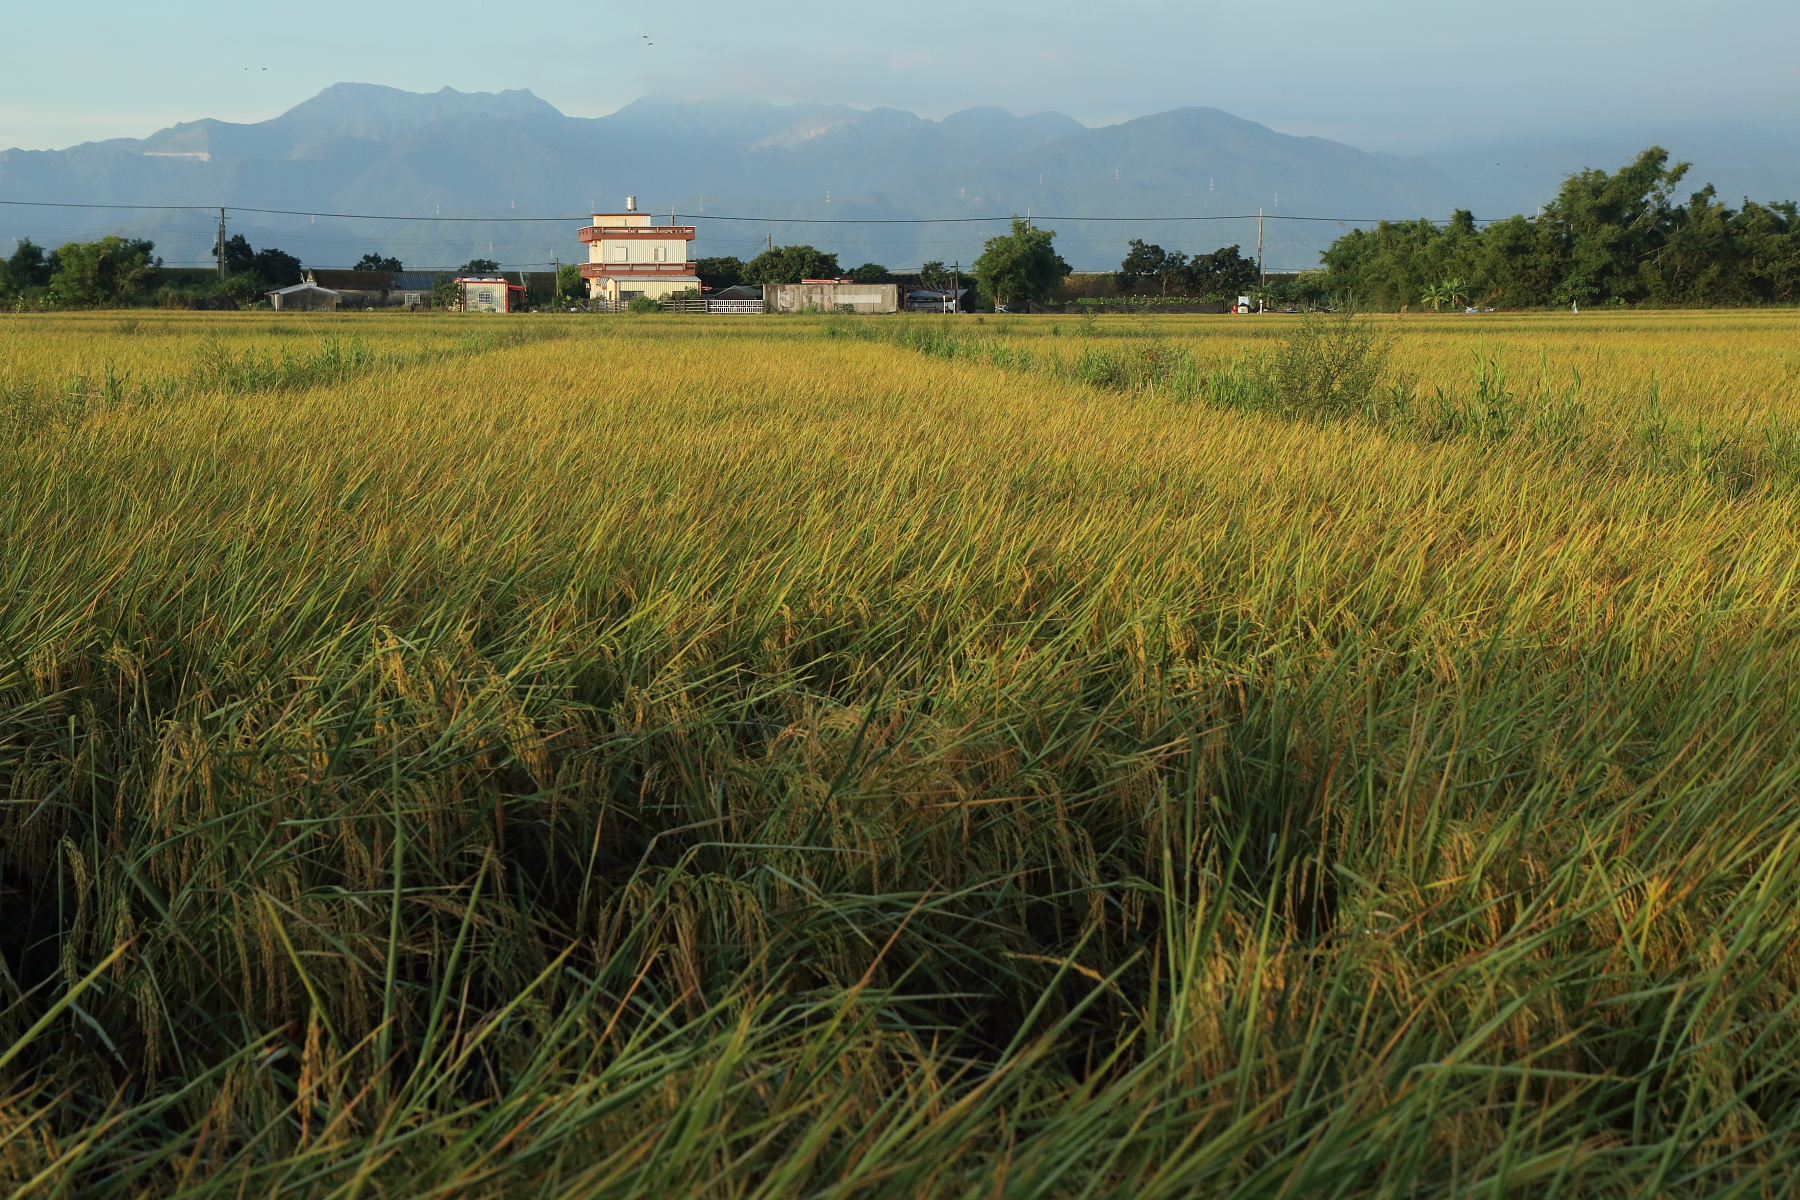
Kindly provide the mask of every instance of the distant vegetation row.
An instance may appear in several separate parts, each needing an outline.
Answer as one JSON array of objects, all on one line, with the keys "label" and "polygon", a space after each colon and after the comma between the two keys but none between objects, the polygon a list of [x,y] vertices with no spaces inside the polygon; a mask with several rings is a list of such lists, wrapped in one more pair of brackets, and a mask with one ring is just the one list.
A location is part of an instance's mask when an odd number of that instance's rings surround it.
[{"label": "distant vegetation row", "polygon": [[[302,260],[277,248],[254,249],[241,234],[226,241],[224,273],[214,268],[166,268],[149,240],[108,236],[90,243],[70,242],[51,252],[23,238],[8,259],[0,262],[0,298],[14,311],[143,306],[178,308],[211,306],[207,303],[226,296],[237,306],[266,305],[268,292],[302,282]],[[568,264],[552,281],[548,272],[525,272],[530,304],[548,304],[586,293],[576,265]],[[432,291],[432,305],[441,307],[455,300],[452,271],[437,272]],[[351,269],[396,272],[404,269],[400,259],[370,252]],[[454,269],[455,274],[492,273],[501,269],[497,260],[476,258]]]},{"label": "distant vegetation row", "polygon": [[[1480,227],[1470,212],[1459,209],[1445,226],[1425,219],[1351,230],[1323,252],[1324,269],[1270,279],[1235,245],[1192,255],[1133,239],[1117,273],[1070,286],[1071,267],[1054,250],[1054,233],[1015,219],[1011,231],[992,239],[964,273],[935,261],[903,274],[873,262],[844,270],[835,254],[807,245],[775,246],[748,261],[726,256],[699,259],[698,274],[708,289],[832,278],[938,288],[961,282],[1000,304],[1053,301],[1133,307],[1178,307],[1252,295],[1275,306],[1528,308],[1591,305],[1709,306],[1790,303],[1800,299],[1800,212],[1793,201],[1726,206],[1709,183],[1680,204],[1672,199],[1688,168],[1653,146],[1615,174],[1593,168],[1568,177],[1557,197],[1534,217],[1518,215]],[[151,241],[110,236],[48,252],[25,239],[0,269],[0,293],[15,310],[155,304],[181,308],[220,294],[245,304],[301,279],[301,260],[276,248],[253,249],[241,234],[226,242],[222,278],[163,270]],[[547,279],[527,300],[534,305],[583,298],[586,290],[576,265],[561,267],[552,296]],[[357,268],[401,270],[400,260],[371,253]],[[477,258],[458,270],[495,271],[499,263]],[[433,291],[448,299],[449,275]]]},{"label": "distant vegetation row", "polygon": [[1790,303],[1800,299],[1800,221],[1793,201],[1727,207],[1709,183],[1680,204],[1673,199],[1689,164],[1669,165],[1667,151],[1652,146],[1615,174],[1590,169],[1568,177],[1557,197],[1534,217],[1516,216],[1479,228],[1469,212],[1459,210],[1446,227],[1427,221],[1384,223],[1372,230],[1354,230],[1337,240],[1323,255],[1331,290],[1382,309],[1461,302],[1495,308],[1589,305],[1709,306]]}]

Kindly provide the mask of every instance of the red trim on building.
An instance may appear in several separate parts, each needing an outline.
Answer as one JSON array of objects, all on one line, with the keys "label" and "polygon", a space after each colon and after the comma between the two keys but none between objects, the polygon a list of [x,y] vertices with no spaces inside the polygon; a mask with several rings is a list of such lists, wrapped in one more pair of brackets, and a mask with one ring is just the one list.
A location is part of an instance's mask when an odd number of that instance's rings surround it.
[{"label": "red trim on building", "polygon": [[696,236],[696,227],[662,226],[616,228],[596,226],[587,226],[579,228],[578,237],[580,241],[589,243],[605,240],[666,240],[671,239],[694,240]]},{"label": "red trim on building", "polygon": [[694,262],[672,262],[668,263],[619,264],[593,263],[579,264],[579,272],[582,278],[631,278],[635,277],[654,278],[695,274],[697,266]]}]

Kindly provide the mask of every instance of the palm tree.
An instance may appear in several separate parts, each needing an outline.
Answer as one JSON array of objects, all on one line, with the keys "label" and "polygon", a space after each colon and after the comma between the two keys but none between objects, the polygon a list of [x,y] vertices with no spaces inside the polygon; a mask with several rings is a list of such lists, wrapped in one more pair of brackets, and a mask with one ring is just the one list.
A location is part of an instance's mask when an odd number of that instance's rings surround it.
[{"label": "palm tree", "polygon": [[1441,288],[1444,294],[1444,298],[1455,307],[1467,308],[1469,300],[1469,294],[1466,284],[1461,279],[1453,279],[1445,282]]},{"label": "palm tree", "polygon": [[1426,285],[1421,292],[1422,303],[1429,305],[1435,313],[1441,310],[1442,305],[1453,300],[1447,285],[1441,284]]}]

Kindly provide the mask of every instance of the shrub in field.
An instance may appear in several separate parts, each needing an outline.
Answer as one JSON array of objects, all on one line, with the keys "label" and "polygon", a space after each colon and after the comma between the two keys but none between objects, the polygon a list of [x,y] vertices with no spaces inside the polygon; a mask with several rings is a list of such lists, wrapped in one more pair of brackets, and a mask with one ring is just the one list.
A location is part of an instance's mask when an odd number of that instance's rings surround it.
[{"label": "shrub in field", "polygon": [[638,296],[631,299],[627,306],[627,311],[633,314],[648,314],[662,312],[662,305],[657,301],[647,296]]},{"label": "shrub in field", "polygon": [[1285,415],[1315,419],[1336,419],[1368,413],[1376,400],[1393,343],[1372,322],[1347,311],[1329,315],[1307,314],[1285,334],[1260,371],[1267,393],[1277,410]]}]

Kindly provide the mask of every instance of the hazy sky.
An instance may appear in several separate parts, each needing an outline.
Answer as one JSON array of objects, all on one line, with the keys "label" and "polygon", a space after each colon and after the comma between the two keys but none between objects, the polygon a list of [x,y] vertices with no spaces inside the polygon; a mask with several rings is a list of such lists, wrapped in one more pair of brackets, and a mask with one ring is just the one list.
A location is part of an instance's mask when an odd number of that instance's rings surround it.
[{"label": "hazy sky", "polygon": [[1053,109],[1099,125],[1184,105],[1213,105],[1287,132],[1328,136],[1368,149],[1421,153],[1466,140],[1646,129],[1663,122],[1748,125],[1780,135],[1800,125],[1800,2],[1793,0],[1519,0],[1490,6],[1411,0],[1255,3],[1032,0],[908,0],[904,3],[543,0],[315,0],[303,4],[213,0],[38,4],[9,0],[0,22],[9,49],[0,79],[0,147],[53,148],[110,136],[140,137],[177,121],[208,117],[247,122],[272,117],[336,81],[376,82],[418,91],[528,88],[573,116],[600,116],[645,93],[754,97],[897,107],[934,117],[980,104],[1024,112]]}]

